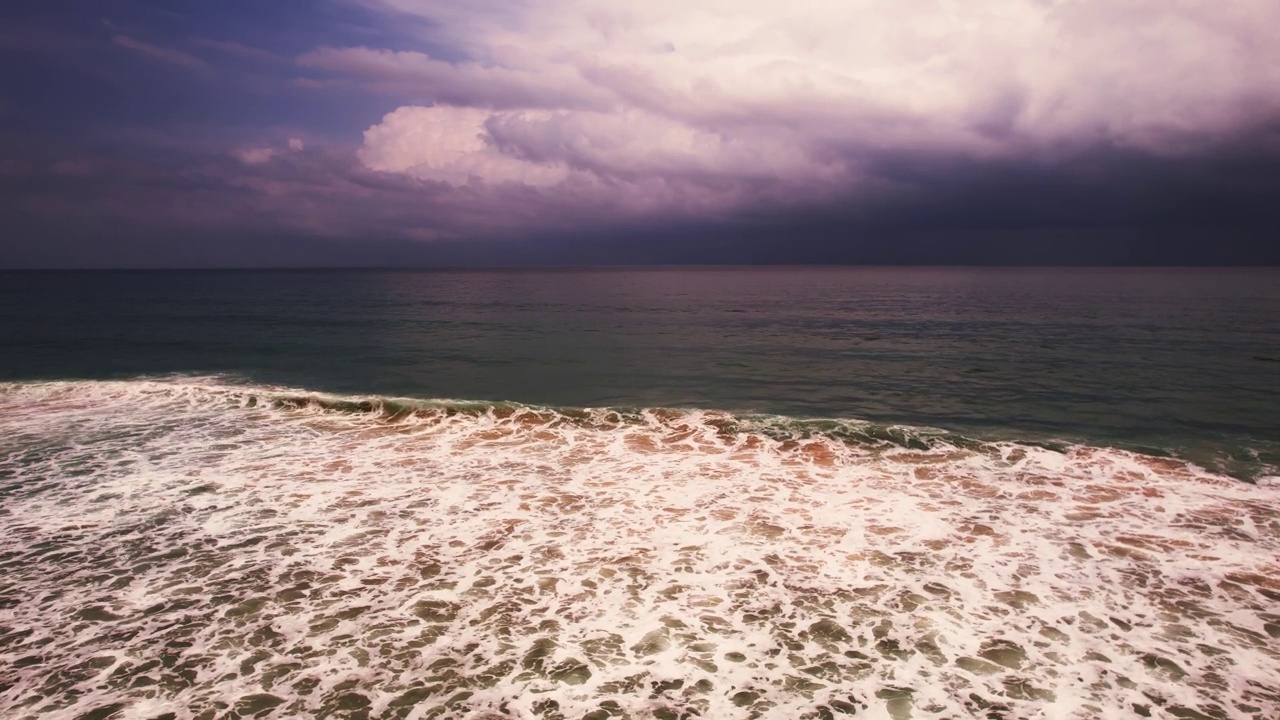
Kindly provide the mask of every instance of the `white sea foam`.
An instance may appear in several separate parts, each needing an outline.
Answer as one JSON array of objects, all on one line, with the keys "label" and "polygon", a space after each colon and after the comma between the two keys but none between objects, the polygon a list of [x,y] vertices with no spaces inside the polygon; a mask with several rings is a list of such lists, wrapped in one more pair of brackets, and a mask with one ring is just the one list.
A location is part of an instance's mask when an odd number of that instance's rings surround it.
[{"label": "white sea foam", "polygon": [[501,407],[370,404],[307,403],[295,392],[202,379],[0,384],[0,717],[279,717],[746,718],[990,718],[1280,718],[1280,486],[1237,482],[1175,461],[1083,446],[1063,452],[1012,444],[958,446],[940,440],[915,449],[888,442],[850,442],[829,434],[789,440],[709,412],[644,411],[632,417]]}]

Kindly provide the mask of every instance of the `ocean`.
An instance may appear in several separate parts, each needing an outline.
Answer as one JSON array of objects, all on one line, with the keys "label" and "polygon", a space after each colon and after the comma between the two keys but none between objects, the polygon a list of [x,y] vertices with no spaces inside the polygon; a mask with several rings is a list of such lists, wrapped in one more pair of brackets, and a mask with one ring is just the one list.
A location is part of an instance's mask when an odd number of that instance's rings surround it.
[{"label": "ocean", "polygon": [[771,718],[1280,718],[1280,271],[1268,269],[621,268],[457,271],[0,272],[0,717],[7,718]]}]

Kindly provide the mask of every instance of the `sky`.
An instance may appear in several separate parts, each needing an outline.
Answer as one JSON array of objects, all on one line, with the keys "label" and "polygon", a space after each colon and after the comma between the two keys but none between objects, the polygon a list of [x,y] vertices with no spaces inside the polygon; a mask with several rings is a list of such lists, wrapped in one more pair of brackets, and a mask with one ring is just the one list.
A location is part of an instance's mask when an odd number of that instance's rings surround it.
[{"label": "sky", "polygon": [[199,0],[10,0],[0,10],[0,267],[261,267],[684,263],[1156,264],[1280,264],[1280,3],[1269,0],[799,0]]}]

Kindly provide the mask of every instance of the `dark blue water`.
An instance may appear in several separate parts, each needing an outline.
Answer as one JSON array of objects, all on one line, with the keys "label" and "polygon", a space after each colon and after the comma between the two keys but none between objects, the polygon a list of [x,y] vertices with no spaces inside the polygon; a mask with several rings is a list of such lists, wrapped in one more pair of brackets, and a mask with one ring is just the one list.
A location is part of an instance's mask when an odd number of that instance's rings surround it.
[{"label": "dark blue water", "polygon": [[1271,471],[1280,447],[1280,272],[1275,270],[722,268],[432,272],[383,271],[0,273],[0,379],[99,378],[177,373],[230,374],[243,380],[346,393],[514,401],[562,406],[696,407],[932,426],[985,437],[1060,439],[1143,449],[1183,456],[1245,477]]}]

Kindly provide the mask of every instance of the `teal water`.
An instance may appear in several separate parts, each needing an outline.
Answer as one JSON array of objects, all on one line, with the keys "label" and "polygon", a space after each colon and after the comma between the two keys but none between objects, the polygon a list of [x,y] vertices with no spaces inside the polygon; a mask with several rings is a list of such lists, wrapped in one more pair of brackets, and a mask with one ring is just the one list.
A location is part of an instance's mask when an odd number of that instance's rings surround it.
[{"label": "teal water", "polygon": [[436,272],[384,271],[7,273],[0,284],[0,379],[121,378],[179,373],[214,374],[331,392],[534,403],[557,406],[687,407],[927,426],[993,438],[1048,439],[1127,447],[1183,456],[1239,476],[1251,476],[1276,463],[1280,438],[1280,272],[1273,270],[1108,269],[662,268]]}]

